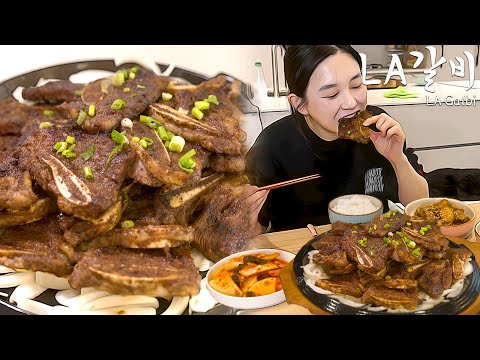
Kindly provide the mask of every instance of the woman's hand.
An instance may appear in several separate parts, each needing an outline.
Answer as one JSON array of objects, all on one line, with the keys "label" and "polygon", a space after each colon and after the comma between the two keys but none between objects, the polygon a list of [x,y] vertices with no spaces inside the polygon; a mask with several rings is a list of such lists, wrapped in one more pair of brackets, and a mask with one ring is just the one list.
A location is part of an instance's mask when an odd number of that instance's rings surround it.
[{"label": "woman's hand", "polygon": [[405,140],[405,134],[399,123],[386,114],[383,113],[372,117],[364,121],[363,125],[368,126],[375,123],[379,132],[371,132],[370,138],[378,152],[394,164],[401,160],[403,157],[403,147]]},{"label": "woman's hand", "polygon": [[255,229],[254,234],[255,235],[262,233],[264,229],[258,221],[258,215],[266,200],[269,192],[269,190],[264,190],[258,191],[258,186],[249,185],[245,185],[244,194],[246,197],[246,204],[249,210],[249,221],[250,229]]}]

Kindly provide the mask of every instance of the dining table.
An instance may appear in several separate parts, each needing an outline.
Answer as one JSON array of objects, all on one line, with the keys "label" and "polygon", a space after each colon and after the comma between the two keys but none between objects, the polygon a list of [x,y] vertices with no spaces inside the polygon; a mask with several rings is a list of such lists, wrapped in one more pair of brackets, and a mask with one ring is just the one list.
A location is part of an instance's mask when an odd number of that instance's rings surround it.
[{"label": "dining table", "polygon": [[[307,299],[296,286],[292,260],[282,271],[280,276],[286,295],[287,300],[277,305],[260,309],[243,310],[239,313],[245,315],[330,315],[332,314],[319,308]],[[254,248],[271,248],[284,250],[297,254],[300,250],[313,236],[311,231],[306,226],[305,228],[290,230],[279,232],[266,233],[256,236],[253,240]],[[475,254],[480,254],[480,238],[477,237],[473,228],[471,232],[466,238],[448,238],[457,243],[465,245]],[[460,314],[471,315],[478,315],[480,312],[480,297],[476,297],[478,298],[465,310]],[[475,224],[480,221],[480,201],[468,203],[476,212]],[[314,226],[319,235],[331,229],[331,224]]]}]

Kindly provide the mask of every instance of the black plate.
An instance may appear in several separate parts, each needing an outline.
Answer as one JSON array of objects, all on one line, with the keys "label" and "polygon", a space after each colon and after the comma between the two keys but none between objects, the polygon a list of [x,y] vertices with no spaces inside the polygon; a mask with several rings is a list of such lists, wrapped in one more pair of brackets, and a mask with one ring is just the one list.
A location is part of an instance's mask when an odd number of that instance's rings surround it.
[{"label": "black plate", "polygon": [[[473,303],[480,293],[480,270],[473,253],[471,263],[474,271],[465,278],[463,288],[460,294],[453,298],[446,298],[445,301],[437,305],[430,309],[407,312],[395,313],[385,311],[370,311],[366,309],[351,307],[327,295],[320,294],[316,292],[309,286],[305,282],[302,265],[303,266],[309,263],[308,252],[315,250],[311,244],[319,238],[316,236],[302,247],[295,257],[293,265],[297,285],[303,294],[311,301],[320,308],[333,314],[342,315],[378,315],[385,314],[389,315],[396,314],[442,315],[453,315],[459,313]],[[449,240],[451,248],[467,248],[466,246],[457,244]]]}]

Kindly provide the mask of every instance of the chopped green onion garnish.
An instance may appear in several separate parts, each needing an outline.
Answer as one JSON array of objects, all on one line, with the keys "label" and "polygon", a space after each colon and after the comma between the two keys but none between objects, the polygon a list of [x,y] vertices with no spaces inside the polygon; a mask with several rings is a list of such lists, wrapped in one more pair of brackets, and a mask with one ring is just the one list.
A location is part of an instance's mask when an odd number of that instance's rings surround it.
[{"label": "chopped green onion garnish", "polygon": [[136,74],[132,72],[131,72],[129,74],[129,78],[133,80],[134,78],[135,80]]},{"label": "chopped green onion garnish", "polygon": [[148,146],[147,142],[143,139],[142,138],[139,142],[139,143],[142,147],[146,149]]},{"label": "chopped green onion garnish", "polygon": [[407,245],[409,248],[414,249],[416,245],[417,244],[413,241],[410,241]]},{"label": "chopped green onion garnish", "polygon": [[79,97],[82,95],[82,90],[75,90],[74,95],[74,96]]},{"label": "chopped green onion garnish", "polygon": [[181,169],[187,172],[191,173],[196,164],[194,160],[190,158],[196,154],[196,153],[195,149],[191,149],[191,150],[184,154],[179,160],[179,165]]},{"label": "chopped green onion garnish", "polygon": [[219,105],[219,103],[216,96],[214,95],[209,95],[208,97],[208,101],[211,103],[216,104],[214,105]]},{"label": "chopped green onion garnish", "polygon": [[122,149],[124,144],[126,140],[126,138],[124,134],[119,132],[115,130],[113,130],[111,134],[111,136],[115,143],[118,144],[112,151],[109,155],[106,161],[106,168],[108,168],[108,166],[111,160],[116,153]]},{"label": "chopped green onion garnish", "polygon": [[[185,141],[182,137],[178,136],[174,136],[171,140],[168,146],[168,148],[170,151],[179,152],[183,151],[184,145],[185,145]],[[167,146],[166,143],[165,146]]]},{"label": "chopped green onion garnish", "polygon": [[127,93],[131,91],[132,90],[128,87],[127,87],[123,89],[124,93]]},{"label": "chopped green onion garnish", "polygon": [[122,118],[121,125],[122,127],[131,128],[133,128],[133,124],[132,120],[131,120],[128,118],[124,118],[123,120]]},{"label": "chopped green onion garnish", "polygon": [[125,77],[123,71],[119,70],[112,76],[112,81],[113,85],[117,86],[122,86],[125,82]]},{"label": "chopped green onion garnish", "polygon": [[377,224],[374,224],[374,225],[373,229],[376,230],[377,230]]},{"label": "chopped green onion garnish", "polygon": [[158,126],[162,126],[162,123],[161,123],[154,118],[150,116],[146,116],[146,117],[143,115],[140,116],[140,122],[143,122],[147,124],[150,128],[157,129],[160,127]]},{"label": "chopped green onion garnish", "polygon": [[91,104],[89,107],[88,111],[88,115],[92,117],[96,114],[95,113],[96,109],[94,104]]},{"label": "chopped green onion garnish", "polygon": [[71,136],[67,136],[66,139],[66,143],[71,144],[73,144],[75,142],[75,138]]},{"label": "chopped green onion garnish", "polygon": [[167,86],[167,89],[173,88],[175,85],[173,81],[170,81]]},{"label": "chopped green onion garnish", "polygon": [[159,136],[162,141],[167,141],[168,139],[169,141],[167,132],[163,126],[159,126],[157,129],[157,132]]},{"label": "chopped green onion garnish", "polygon": [[128,79],[129,74],[126,69],[122,69],[119,71],[121,71],[124,77],[124,79]]},{"label": "chopped green onion garnish", "polygon": [[139,95],[135,93],[133,93],[132,95],[131,93],[131,98],[134,99]]},{"label": "chopped green onion garnish", "polygon": [[49,110],[45,110],[44,109],[43,114],[49,117],[53,117],[55,113],[53,112],[55,111]]},{"label": "chopped green onion garnish", "polygon": [[422,235],[425,235],[425,233],[421,228],[418,232]]},{"label": "chopped green onion garnish", "polygon": [[412,255],[416,257],[419,257],[420,255],[420,248],[416,248],[412,251]]},{"label": "chopped green onion garnish", "polygon": [[385,223],[383,227],[385,228],[383,229],[386,229],[390,227],[390,224],[389,223]]},{"label": "chopped green onion garnish", "polygon": [[173,132],[167,131],[168,139],[169,140],[170,140],[176,135],[172,133]]},{"label": "chopped green onion garnish", "polygon": [[77,120],[77,124],[80,126],[82,125],[86,118],[87,114],[85,111],[81,110],[79,113]]},{"label": "chopped green onion garnish", "polygon": [[121,227],[122,229],[126,229],[133,228],[134,226],[134,222],[131,220],[126,220],[122,222],[121,223]]},{"label": "chopped green onion garnish", "polygon": [[61,154],[67,158],[76,158],[76,153],[70,151],[70,150],[66,150]]},{"label": "chopped green onion garnish", "polygon": [[83,173],[85,178],[90,180],[93,179],[93,174],[91,168],[88,166],[87,166],[83,168]]},{"label": "chopped green onion garnish", "polygon": [[126,103],[121,99],[117,99],[112,103],[111,108],[113,110],[120,110],[126,107]]},{"label": "chopped green onion garnish", "polygon": [[84,161],[86,161],[90,159],[94,154],[95,144],[92,144],[81,156]]},{"label": "chopped green onion garnish", "polygon": [[68,147],[68,151],[73,151],[76,146],[76,144],[72,144],[70,145],[72,146]]},{"label": "chopped green onion garnish", "polygon": [[130,73],[137,73],[138,69],[137,67],[133,67],[130,69]]},{"label": "chopped green onion garnish", "polygon": [[137,84],[137,88],[143,89],[147,88],[144,86],[139,84],[138,86]]},{"label": "chopped green onion garnish", "polygon": [[53,124],[49,122],[42,122],[41,124],[40,122],[39,128],[41,129],[48,128],[53,126]]},{"label": "chopped green onion garnish", "polygon": [[202,119],[204,115],[202,111],[195,107],[191,110],[193,116],[199,120],[201,120]]},{"label": "chopped green onion garnish", "polygon": [[386,276],[385,277],[386,280],[390,280],[391,278],[392,277],[388,275]]},{"label": "chopped green onion garnish", "polygon": [[145,148],[147,148],[149,146],[153,144],[153,140],[152,139],[147,137],[143,137],[143,138],[139,140],[140,145]]},{"label": "chopped green onion garnish", "polygon": [[164,145],[165,145],[165,146],[168,150],[170,143],[170,142],[171,141],[167,140]]},{"label": "chopped green onion garnish", "polygon": [[140,138],[135,136],[132,138],[132,141],[137,142],[141,141],[140,140]]},{"label": "chopped green onion garnish", "polygon": [[170,101],[173,97],[173,95],[169,93],[163,92],[162,93],[162,100],[165,101]]},{"label": "chopped green onion garnish", "polygon": [[67,149],[68,144],[65,142],[58,142],[54,145],[54,149],[57,150],[57,153],[62,152]]},{"label": "chopped green onion garnish", "polygon": [[210,104],[209,102],[201,101],[196,101],[194,104],[195,108],[196,108],[203,111],[206,110],[208,110],[210,108]]}]

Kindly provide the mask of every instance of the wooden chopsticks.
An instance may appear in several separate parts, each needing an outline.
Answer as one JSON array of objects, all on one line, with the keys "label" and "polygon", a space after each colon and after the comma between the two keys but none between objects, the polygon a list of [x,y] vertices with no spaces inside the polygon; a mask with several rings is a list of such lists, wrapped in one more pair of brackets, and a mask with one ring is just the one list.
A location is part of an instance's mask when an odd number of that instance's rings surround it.
[{"label": "wooden chopsticks", "polygon": [[311,175],[299,178],[281,182],[261,187],[257,190],[269,190],[278,188],[295,184],[319,178],[322,175],[318,174],[313,174],[315,175]]}]

